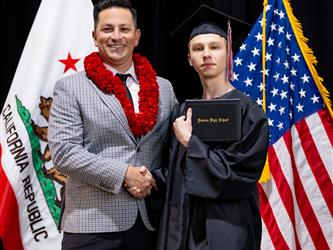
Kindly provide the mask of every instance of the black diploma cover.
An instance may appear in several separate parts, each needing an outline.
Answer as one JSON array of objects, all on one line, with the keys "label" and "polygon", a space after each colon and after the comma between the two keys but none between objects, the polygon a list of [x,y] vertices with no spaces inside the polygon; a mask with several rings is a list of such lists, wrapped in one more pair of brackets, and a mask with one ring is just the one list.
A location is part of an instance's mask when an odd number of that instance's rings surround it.
[{"label": "black diploma cover", "polygon": [[186,111],[190,106],[192,109],[192,125],[193,129],[192,133],[197,136],[203,141],[208,142],[233,142],[241,140],[241,116],[240,99],[212,99],[208,100],[200,99],[194,99],[192,100],[186,100]]}]

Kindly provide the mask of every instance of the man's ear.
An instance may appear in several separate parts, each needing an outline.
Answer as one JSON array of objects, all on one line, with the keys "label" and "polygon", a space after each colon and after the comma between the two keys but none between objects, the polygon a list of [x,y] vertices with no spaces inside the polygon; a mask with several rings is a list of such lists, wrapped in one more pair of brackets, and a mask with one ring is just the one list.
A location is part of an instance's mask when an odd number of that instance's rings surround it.
[{"label": "man's ear", "polygon": [[138,46],[140,40],[141,34],[141,30],[139,29],[138,28],[135,32],[135,47]]},{"label": "man's ear", "polygon": [[92,31],[92,37],[94,41],[95,47],[99,46],[98,45],[96,36],[96,32],[94,31]]}]

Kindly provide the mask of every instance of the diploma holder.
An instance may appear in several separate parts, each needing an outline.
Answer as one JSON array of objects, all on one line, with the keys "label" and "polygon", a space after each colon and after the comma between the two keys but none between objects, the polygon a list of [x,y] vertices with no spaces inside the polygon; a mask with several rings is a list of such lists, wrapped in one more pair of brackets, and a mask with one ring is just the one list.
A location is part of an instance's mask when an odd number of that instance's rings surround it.
[{"label": "diploma holder", "polygon": [[192,133],[198,137],[205,142],[235,142],[241,140],[241,116],[240,99],[211,99],[207,100],[203,99],[191,99],[185,101],[186,105],[186,111],[190,106],[192,109],[192,125],[193,129]]}]

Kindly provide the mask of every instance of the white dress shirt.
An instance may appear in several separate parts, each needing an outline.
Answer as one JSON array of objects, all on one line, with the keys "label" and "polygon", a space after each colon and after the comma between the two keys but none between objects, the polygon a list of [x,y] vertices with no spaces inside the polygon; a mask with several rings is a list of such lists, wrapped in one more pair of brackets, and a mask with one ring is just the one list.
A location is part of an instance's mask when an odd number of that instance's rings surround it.
[{"label": "white dress shirt", "polygon": [[117,73],[124,74],[130,74],[130,77],[127,78],[126,83],[132,97],[134,107],[134,111],[137,113],[139,113],[139,97],[138,95],[140,88],[133,63],[132,64],[128,71],[127,71],[123,73],[118,72],[118,71],[109,65],[104,63],[104,64],[108,70],[112,71],[112,72],[115,76]]}]

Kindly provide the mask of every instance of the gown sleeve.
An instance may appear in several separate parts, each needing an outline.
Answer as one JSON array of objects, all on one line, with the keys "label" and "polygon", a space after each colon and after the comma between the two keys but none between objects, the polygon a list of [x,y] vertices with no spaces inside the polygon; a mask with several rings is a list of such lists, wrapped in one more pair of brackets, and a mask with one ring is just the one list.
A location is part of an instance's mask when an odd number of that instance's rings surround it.
[{"label": "gown sleeve", "polygon": [[254,103],[250,102],[244,104],[242,112],[242,139],[237,142],[221,145],[206,144],[193,134],[191,137],[187,149],[185,165],[185,190],[188,194],[203,198],[222,199],[241,199],[249,196],[255,187],[261,175],[266,158],[268,143],[268,127],[266,117],[263,111]]}]

